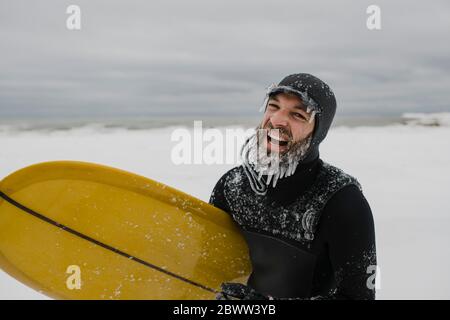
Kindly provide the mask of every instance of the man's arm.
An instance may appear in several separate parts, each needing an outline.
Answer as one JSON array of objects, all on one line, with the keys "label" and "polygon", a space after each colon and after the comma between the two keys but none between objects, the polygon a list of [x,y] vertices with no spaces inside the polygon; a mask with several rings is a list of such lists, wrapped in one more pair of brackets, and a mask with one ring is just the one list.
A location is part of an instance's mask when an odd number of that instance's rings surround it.
[{"label": "man's arm", "polygon": [[375,289],[372,282],[368,278],[373,275],[376,265],[376,257],[375,234],[373,217],[369,204],[360,190],[354,185],[350,185],[337,192],[328,202],[322,214],[322,222],[328,235],[329,256],[334,273],[337,286],[337,290],[331,296],[323,298],[334,299],[375,299]]},{"label": "man's arm", "polygon": [[219,180],[216,184],[214,188],[210,197],[209,203],[213,205],[218,208],[219,208],[228,213],[230,211],[225,197],[224,190],[226,175],[228,174],[224,174]]}]

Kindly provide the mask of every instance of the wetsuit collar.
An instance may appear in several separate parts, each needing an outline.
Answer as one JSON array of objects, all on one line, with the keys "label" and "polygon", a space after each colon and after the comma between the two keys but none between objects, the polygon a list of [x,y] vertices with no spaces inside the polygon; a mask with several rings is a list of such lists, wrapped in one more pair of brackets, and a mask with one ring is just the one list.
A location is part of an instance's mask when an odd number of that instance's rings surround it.
[{"label": "wetsuit collar", "polygon": [[297,167],[295,173],[291,176],[286,177],[278,181],[276,187],[269,186],[267,192],[267,197],[272,200],[279,201],[283,203],[290,202],[294,201],[297,196],[301,194],[313,183],[318,171],[322,161],[317,153],[316,157],[305,162],[302,161]]}]

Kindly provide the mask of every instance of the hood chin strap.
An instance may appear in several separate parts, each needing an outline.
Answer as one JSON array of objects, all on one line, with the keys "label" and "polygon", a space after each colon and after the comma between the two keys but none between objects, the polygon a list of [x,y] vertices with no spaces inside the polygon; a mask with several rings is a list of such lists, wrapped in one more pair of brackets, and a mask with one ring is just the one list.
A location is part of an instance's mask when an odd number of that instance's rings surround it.
[{"label": "hood chin strap", "polygon": [[242,147],[241,152],[241,156],[242,158],[244,171],[250,183],[251,188],[256,194],[261,195],[265,195],[267,192],[267,184],[263,180],[264,178],[255,171],[250,163],[249,159],[249,155],[250,149],[248,146],[250,140],[254,138],[254,136],[252,136],[247,139]]},{"label": "hood chin strap", "polygon": [[251,186],[252,190],[257,194],[262,196],[266,194],[268,188],[267,184],[262,181],[263,177],[259,179],[257,174],[249,164],[244,163],[244,166],[243,166],[245,174],[246,174]]}]

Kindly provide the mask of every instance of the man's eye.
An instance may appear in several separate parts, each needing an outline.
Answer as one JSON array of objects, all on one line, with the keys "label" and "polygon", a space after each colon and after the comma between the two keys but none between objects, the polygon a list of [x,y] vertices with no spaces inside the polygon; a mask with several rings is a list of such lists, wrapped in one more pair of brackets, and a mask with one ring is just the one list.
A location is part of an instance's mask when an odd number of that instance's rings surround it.
[{"label": "man's eye", "polygon": [[278,105],[273,104],[269,104],[268,106],[273,109],[279,109]]},{"label": "man's eye", "polygon": [[306,120],[306,119],[302,114],[298,113],[294,113],[294,117],[301,119]]}]

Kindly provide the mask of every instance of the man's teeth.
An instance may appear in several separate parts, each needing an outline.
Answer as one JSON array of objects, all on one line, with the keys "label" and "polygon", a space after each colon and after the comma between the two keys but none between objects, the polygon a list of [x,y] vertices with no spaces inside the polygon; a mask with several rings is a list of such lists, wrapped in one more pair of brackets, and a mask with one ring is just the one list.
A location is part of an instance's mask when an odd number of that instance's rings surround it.
[{"label": "man's teeth", "polygon": [[275,136],[270,133],[268,134],[271,139],[282,142],[287,142],[290,140],[286,139],[281,139],[277,136]]},{"label": "man's teeth", "polygon": [[273,145],[280,147],[284,147],[288,145],[289,141],[290,140],[280,140],[276,137],[275,137],[269,133],[268,136],[268,142]]}]

